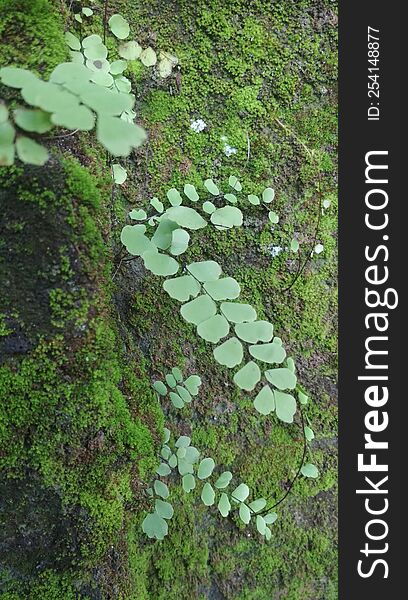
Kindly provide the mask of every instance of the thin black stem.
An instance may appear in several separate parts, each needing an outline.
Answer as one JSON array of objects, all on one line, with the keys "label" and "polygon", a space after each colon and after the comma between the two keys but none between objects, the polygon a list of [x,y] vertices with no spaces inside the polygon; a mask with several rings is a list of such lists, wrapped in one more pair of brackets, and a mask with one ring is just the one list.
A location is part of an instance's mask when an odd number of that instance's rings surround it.
[{"label": "thin black stem", "polygon": [[257,514],[261,515],[265,514],[269,512],[281,504],[288,496],[291,492],[293,488],[295,483],[299,477],[306,457],[307,449],[307,442],[305,430],[305,424],[303,412],[300,406],[301,424],[303,436],[303,450],[302,457],[300,462],[295,476],[293,480],[292,480],[288,489],[282,497],[270,507],[264,509]]}]

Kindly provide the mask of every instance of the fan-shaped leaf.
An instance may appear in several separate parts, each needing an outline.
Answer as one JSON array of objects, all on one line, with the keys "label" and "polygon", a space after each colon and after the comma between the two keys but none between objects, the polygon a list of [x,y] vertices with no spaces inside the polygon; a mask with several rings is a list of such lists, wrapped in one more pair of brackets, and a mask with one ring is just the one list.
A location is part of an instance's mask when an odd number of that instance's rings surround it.
[{"label": "fan-shaped leaf", "polygon": [[243,358],[243,349],[242,345],[237,338],[233,337],[228,340],[213,350],[214,357],[219,364],[232,368],[238,365],[242,362]]},{"label": "fan-shaped leaf", "polygon": [[176,447],[179,448],[185,448],[189,446],[191,442],[191,438],[183,435],[178,438],[175,444]]},{"label": "fan-shaped leaf", "polygon": [[211,458],[205,458],[200,462],[197,475],[199,479],[206,479],[211,476],[212,473],[215,467],[215,463],[213,459]]},{"label": "fan-shaped leaf", "polygon": [[153,387],[157,392],[160,395],[165,396],[167,393],[167,389],[165,385],[162,381],[156,381],[155,383],[154,381]]},{"label": "fan-shaped leaf", "polygon": [[315,436],[313,431],[310,427],[306,426],[305,426],[304,430],[305,436],[308,442],[313,440]]},{"label": "fan-shaped leaf", "polygon": [[180,206],[182,203],[182,198],[179,191],[175,188],[172,188],[167,191],[167,197],[169,201],[172,206]]},{"label": "fan-shaped leaf", "polygon": [[179,263],[174,259],[165,254],[160,253],[152,251],[147,251],[142,256],[145,267],[149,270],[154,274],[159,276],[163,276],[174,275],[179,269]]},{"label": "fan-shaped leaf", "polygon": [[252,356],[258,360],[268,363],[275,363],[279,364],[282,363],[286,356],[286,352],[284,348],[280,345],[275,343],[269,343],[263,344],[253,345],[249,347],[249,351]]},{"label": "fan-shaped leaf", "polygon": [[230,206],[228,205],[221,208],[216,209],[211,215],[210,219],[213,224],[218,227],[223,228],[231,228],[235,226],[241,226],[243,221],[243,215],[241,210],[234,206]]},{"label": "fan-shaped leaf", "polygon": [[140,57],[142,51],[142,47],[135,41],[129,41],[120,45],[118,51],[121,57],[127,60],[135,60]]},{"label": "fan-shaped leaf", "polygon": [[14,118],[15,122],[20,128],[30,132],[44,133],[50,130],[53,125],[50,119],[50,114],[38,109],[33,110],[21,109],[14,110]]},{"label": "fan-shaped leaf", "polygon": [[243,323],[238,323],[235,327],[235,331],[238,337],[243,340],[249,343],[255,344],[260,341],[264,342],[268,342],[272,339],[273,335],[273,325],[266,321],[253,321],[255,322]]},{"label": "fan-shaped leaf", "polygon": [[184,491],[188,493],[193,490],[196,486],[196,482],[194,477],[192,474],[188,473],[188,474],[184,475],[182,479],[182,484]]},{"label": "fan-shaped leaf", "polygon": [[235,384],[240,388],[247,391],[251,391],[255,388],[261,377],[261,373],[258,366],[254,361],[250,361],[235,374],[233,379]]},{"label": "fan-shaped leaf", "polygon": [[169,249],[170,253],[174,255],[174,256],[178,256],[184,253],[187,249],[189,244],[190,236],[188,232],[183,229],[179,228],[174,230],[172,236],[172,241]]},{"label": "fan-shaped leaf", "polygon": [[71,108],[54,112],[51,116],[51,121],[56,125],[73,130],[78,129],[83,131],[87,131],[93,129],[95,122],[94,115],[88,107],[82,105]]},{"label": "fan-shaped leaf", "polygon": [[173,298],[181,302],[185,302],[191,297],[195,297],[199,293],[201,288],[199,283],[190,275],[187,275],[176,278],[167,280],[163,283],[163,287],[166,292]]},{"label": "fan-shaped leaf", "polygon": [[273,524],[277,519],[277,513],[273,512],[268,514],[264,517],[264,519],[266,524]]},{"label": "fan-shaped leaf", "polygon": [[140,60],[146,67],[150,67],[155,65],[157,61],[157,56],[154,50],[150,47],[147,48],[141,52],[140,56]]},{"label": "fan-shaped leaf", "polygon": [[251,305],[247,304],[239,303],[223,302],[220,307],[222,312],[229,321],[235,323],[251,322],[256,320],[257,315],[255,309]]},{"label": "fan-shaped leaf", "polygon": [[157,469],[156,468],[156,473],[160,476],[166,476],[171,473],[171,470],[169,466],[165,463],[161,463]]},{"label": "fan-shaped leaf", "polygon": [[268,385],[265,385],[255,398],[254,402],[254,406],[256,410],[260,413],[264,415],[268,415],[275,410],[275,398],[273,392]]},{"label": "fan-shaped leaf", "polygon": [[201,282],[211,282],[217,280],[221,274],[221,267],[217,262],[213,261],[202,261],[192,263],[187,266],[188,271],[198,280]]},{"label": "fan-shaped leaf", "polygon": [[263,510],[266,505],[267,502],[266,501],[264,498],[260,498],[256,500],[251,502],[249,505],[249,507],[252,511],[256,513],[261,511],[262,510]]},{"label": "fan-shaped leaf", "polygon": [[303,465],[301,469],[301,473],[306,477],[311,478],[316,478],[319,476],[319,472],[317,468],[314,464],[310,463],[307,463]]},{"label": "fan-shaped leaf", "polygon": [[214,182],[212,179],[207,179],[204,181],[204,185],[208,192],[215,196],[218,196],[220,193],[220,191],[218,187]]},{"label": "fan-shaped leaf", "polygon": [[175,408],[180,409],[184,408],[184,402],[182,398],[177,394],[174,392],[170,392],[169,396],[172,403]]},{"label": "fan-shaped leaf", "polygon": [[201,337],[207,341],[214,343],[218,343],[222,338],[228,335],[230,327],[228,322],[223,315],[216,314],[209,319],[200,323],[197,328],[197,332]]},{"label": "fan-shaped leaf", "polygon": [[200,377],[196,375],[190,375],[184,382],[185,387],[187,388],[191,395],[195,396],[196,395],[197,395],[202,382]]},{"label": "fan-shaped leaf", "polygon": [[269,187],[263,191],[262,197],[263,201],[263,202],[268,203],[272,202],[275,196],[275,193],[273,189]]},{"label": "fan-shaped leaf", "polygon": [[167,209],[166,214],[169,219],[177,223],[181,227],[193,230],[197,230],[207,226],[207,223],[196,210],[189,207],[179,206],[174,206]]},{"label": "fan-shaped leaf", "polygon": [[190,323],[197,325],[207,320],[214,315],[215,315],[217,310],[216,305],[210,297],[206,295],[202,295],[183,305],[180,311],[184,319]]},{"label": "fan-shaped leaf", "polygon": [[258,196],[256,195],[251,194],[249,195],[248,196],[248,201],[253,205],[258,205],[260,204],[260,200]]},{"label": "fan-shaped leaf", "polygon": [[225,471],[220,475],[215,483],[215,487],[218,489],[225,489],[229,484],[232,479],[232,473],[229,471]]},{"label": "fan-shaped leaf", "polygon": [[204,288],[207,292],[213,299],[217,301],[231,299],[236,299],[240,294],[241,289],[237,281],[231,277],[225,277],[211,282],[207,282],[204,284]]},{"label": "fan-shaped leaf", "polygon": [[245,483],[241,483],[232,493],[232,497],[236,500],[240,502],[244,502],[247,498],[249,495],[249,488]]},{"label": "fan-shaped leaf", "polygon": [[194,185],[190,184],[185,184],[184,189],[184,193],[190,201],[196,202],[199,200],[199,196]]},{"label": "fan-shaped leaf", "polygon": [[115,183],[119,185],[123,184],[127,178],[127,172],[121,165],[116,163],[112,165],[113,178]]},{"label": "fan-shaped leaf", "polygon": [[250,524],[249,523],[251,519],[251,515],[250,510],[246,504],[242,503],[241,502],[239,509],[239,516],[243,523],[248,524]]},{"label": "fan-shaped leaf", "polygon": [[17,154],[21,161],[25,163],[41,166],[45,164],[48,159],[48,152],[44,147],[33,140],[29,138],[25,137],[18,137],[16,141],[16,148]]},{"label": "fan-shaped leaf", "polygon": [[231,175],[228,182],[230,186],[231,187],[236,191],[240,192],[242,190],[242,186],[237,177],[233,175]]},{"label": "fan-shaped leaf", "polygon": [[155,493],[159,496],[164,499],[168,498],[169,494],[169,491],[167,485],[159,480],[156,480],[153,485]]},{"label": "fan-shaped leaf", "polygon": [[225,199],[229,202],[233,204],[236,204],[237,202],[237,198],[234,194],[228,193],[227,192],[224,196]]},{"label": "fan-shaped leaf", "polygon": [[143,225],[127,225],[122,229],[121,236],[121,240],[129,253],[135,256],[142,256],[144,252],[148,251],[157,253],[157,249],[147,237],[142,232],[146,226]]},{"label": "fan-shaped leaf", "polygon": [[296,412],[296,402],[293,396],[289,394],[276,390],[274,392],[276,414],[279,419],[284,422],[289,423],[293,423],[293,417]]},{"label": "fan-shaped leaf", "polygon": [[[132,123],[127,122],[117,117],[103,115],[99,117],[97,128],[97,137],[99,142],[114,156],[127,156],[135,148],[139,147],[146,140],[146,133],[142,128]],[[109,91],[103,89],[103,93]],[[117,93],[116,96],[124,95]]]},{"label": "fan-shaped leaf", "polygon": [[269,382],[271,383],[280,390],[291,389],[295,389],[297,379],[295,374],[287,368],[278,368],[274,369],[266,370],[265,375]]},{"label": "fan-shaped leaf", "polygon": [[228,497],[226,493],[222,493],[220,499],[218,503],[218,509],[220,513],[223,517],[227,517],[228,516],[231,509],[231,505]]},{"label": "fan-shaped leaf", "polygon": [[266,525],[264,518],[262,516],[258,515],[256,518],[256,526],[258,531],[261,535],[265,535]]},{"label": "fan-shaped leaf", "polygon": [[208,213],[206,214],[211,214],[216,210],[216,206],[211,202],[209,201],[205,201],[202,206],[204,212]]},{"label": "fan-shaped leaf", "polygon": [[154,538],[160,540],[164,539],[168,532],[168,526],[165,520],[159,515],[155,512],[146,516],[142,524],[142,529],[145,534],[150,538]]},{"label": "fan-shaped leaf", "polygon": [[207,482],[203,487],[201,495],[201,498],[203,502],[206,506],[210,506],[214,504],[215,498],[215,493],[210,483]]},{"label": "fan-shaped leaf", "polygon": [[159,249],[164,250],[168,249],[172,243],[172,239],[173,233],[178,228],[178,224],[168,219],[163,216],[160,221],[158,226],[151,240]]},{"label": "fan-shaped leaf", "polygon": [[0,78],[3,84],[7,85],[9,87],[20,89],[27,85],[32,83],[38,81],[38,79],[34,74],[27,70],[15,67],[4,67],[0,69]]},{"label": "fan-shaped leaf", "polygon": [[70,48],[75,51],[80,51],[81,47],[81,45],[80,41],[75,35],[68,31],[64,33],[65,40],[66,42],[69,47]]},{"label": "fan-shaped leaf", "polygon": [[130,30],[128,22],[119,14],[115,14],[110,17],[109,22],[109,27],[112,32],[117,38],[122,40],[127,38],[129,36]]}]

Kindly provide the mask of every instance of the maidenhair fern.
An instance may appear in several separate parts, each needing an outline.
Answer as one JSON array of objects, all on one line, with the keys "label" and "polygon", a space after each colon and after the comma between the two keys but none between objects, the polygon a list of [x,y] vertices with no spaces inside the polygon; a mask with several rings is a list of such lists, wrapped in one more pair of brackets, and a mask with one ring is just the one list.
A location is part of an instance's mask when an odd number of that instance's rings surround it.
[{"label": "maidenhair fern", "polygon": [[[225,518],[235,512],[244,526],[253,522],[259,534],[269,541],[272,536],[271,526],[279,516],[273,509],[278,503],[269,506],[266,498],[252,498],[249,486],[243,482],[236,482],[231,471],[220,471],[212,457],[202,455],[201,451],[191,444],[191,438],[185,435],[173,436],[169,428],[164,428],[163,443],[160,452],[160,463],[156,470],[157,477],[146,491],[152,502],[152,511],[145,516],[142,525],[143,532],[150,538],[161,540],[168,534],[168,521],[174,516],[174,508],[171,502],[170,480],[181,479],[181,485],[184,492],[189,493],[195,490],[204,505],[208,507],[216,506],[221,516]],[[165,377],[165,381],[154,381],[153,388],[162,399],[169,397],[172,405],[180,410],[199,393],[201,378],[195,374],[184,380],[180,369],[174,368]],[[301,465],[301,473],[306,477],[318,477],[318,471],[314,464],[309,463]],[[305,427],[305,435],[308,440],[313,439],[314,435],[310,427]],[[305,395],[300,391],[304,399]]]},{"label": "maidenhair fern", "polygon": [[[163,288],[170,297],[181,303],[180,313],[184,320],[196,327],[197,334],[206,341],[214,345],[213,354],[215,361],[233,371],[232,379],[236,386],[246,392],[253,392],[253,407],[264,417],[273,413],[283,423],[292,423],[298,408],[297,401],[301,404],[307,403],[307,396],[297,382],[294,359],[287,355],[280,338],[274,335],[273,323],[259,319],[256,311],[250,304],[239,301],[241,287],[235,278],[223,275],[221,266],[214,260],[197,261],[182,265],[178,258],[189,247],[190,233],[212,225],[217,231],[242,226],[244,214],[237,204],[243,207],[242,186],[237,177],[232,175],[227,183],[233,191],[223,193],[212,179],[205,180],[204,187],[212,199],[201,197],[193,184],[186,184],[182,192],[174,188],[168,190],[165,201],[154,197],[147,207],[132,210],[128,216],[139,223],[122,228],[121,240],[130,255],[142,258],[145,267],[154,274],[165,278]],[[169,444],[168,430],[161,455],[166,462],[159,466],[161,476],[167,476],[177,467],[182,480],[183,489],[188,492],[195,488],[198,482],[207,479],[201,490],[201,499],[208,507],[216,503],[221,514],[227,517],[232,507],[237,507],[240,519],[247,525],[255,515],[257,530],[268,539],[272,536],[269,526],[277,518],[275,513],[263,514],[268,500],[261,498],[248,503],[249,489],[243,482],[229,494],[225,491],[219,494],[218,490],[229,486],[227,471],[214,484],[210,479],[216,463],[208,456],[199,462],[200,453],[194,447],[186,453],[192,459],[187,461],[184,447],[178,439],[173,450]],[[167,534],[167,521],[173,513],[168,506],[164,507],[160,502],[168,498],[168,486],[154,485],[149,492],[154,496],[161,496],[156,501],[154,513],[147,515],[142,527],[149,537],[161,539]],[[185,400],[174,372],[165,376],[173,406],[183,408]],[[252,205],[261,205],[267,208],[271,222],[278,220],[268,206],[274,199],[274,189],[267,187],[262,194],[262,199],[250,193],[245,199]],[[299,471],[306,477],[318,476],[317,468],[310,463],[304,464],[304,456]],[[161,381],[153,385],[160,396],[167,393],[166,385]],[[312,428],[304,426],[304,442],[314,438]],[[185,447],[191,448],[189,439]]]},{"label": "maidenhair fern", "polygon": [[[133,149],[139,147],[147,138],[143,128],[134,123],[136,115],[134,109],[135,97],[132,93],[132,83],[124,74],[128,67],[128,61],[139,60],[148,68],[156,65],[160,76],[167,77],[177,63],[177,58],[167,53],[160,53],[159,58],[151,47],[144,49],[135,41],[125,41],[130,35],[130,26],[121,15],[115,14],[109,20],[109,27],[114,36],[122,43],[111,54],[99,34],[93,34],[81,38],[68,30],[65,34],[65,39],[70,51],[71,62],[61,63],[53,70],[47,82],[28,70],[10,66],[0,68],[0,81],[4,86],[20,90],[22,106],[12,111],[0,100],[0,166],[13,165],[16,154],[22,162],[43,166],[48,158],[48,150],[40,143],[42,135],[57,127],[73,131],[89,131],[95,128],[97,139],[112,156],[128,156]],[[114,181],[120,185],[126,180],[126,171],[117,163],[113,168]],[[76,21],[82,22],[82,17],[92,16],[92,9],[84,7],[75,16]]]}]

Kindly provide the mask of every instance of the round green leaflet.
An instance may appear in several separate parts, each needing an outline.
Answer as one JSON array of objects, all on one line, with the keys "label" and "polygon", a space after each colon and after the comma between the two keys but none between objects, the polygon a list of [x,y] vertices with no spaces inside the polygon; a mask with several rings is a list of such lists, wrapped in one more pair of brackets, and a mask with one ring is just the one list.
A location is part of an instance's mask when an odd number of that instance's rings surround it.
[{"label": "round green leaflet", "polygon": [[157,62],[157,56],[154,50],[150,47],[149,47],[144,50],[141,53],[139,58],[143,65],[147,67],[151,67],[155,65]]},{"label": "round green leaflet", "polygon": [[166,378],[167,385],[171,387],[171,388],[175,388],[177,384],[176,378],[174,377],[173,373],[167,373]]},{"label": "round green leaflet", "polygon": [[259,512],[264,509],[267,503],[267,502],[264,498],[260,498],[254,501],[253,501],[249,504],[249,508],[255,513]]},{"label": "round green leaflet", "polygon": [[194,185],[190,184],[185,184],[184,189],[184,193],[190,201],[196,202],[199,200],[199,196]]},{"label": "round green leaflet", "polygon": [[249,495],[250,489],[249,491],[249,487],[244,483],[241,483],[232,493],[232,497],[237,501],[241,502],[241,503],[245,501]]},{"label": "round green leaflet", "polygon": [[165,213],[168,218],[173,221],[177,223],[179,226],[187,229],[196,230],[203,228],[207,226],[207,222],[203,218],[197,211],[189,207],[179,206],[171,206]]},{"label": "round green leaflet", "polygon": [[121,240],[129,253],[135,256],[141,256],[144,252],[148,251],[157,253],[157,249],[151,241],[142,233],[144,226],[142,225],[127,225],[122,229],[121,236]]},{"label": "round green leaflet", "polygon": [[250,510],[246,504],[242,503],[241,502],[239,509],[239,515],[240,519],[246,524],[250,524],[249,523],[251,519],[251,514]]},{"label": "round green leaflet", "polygon": [[128,38],[130,31],[129,25],[125,19],[119,14],[115,14],[110,17],[109,22],[109,26],[111,31],[117,38],[122,40]]},{"label": "round green leaflet", "polygon": [[189,446],[191,442],[191,438],[187,436],[180,436],[176,442],[175,445],[177,448],[185,448]]},{"label": "round green leaflet", "polygon": [[261,373],[259,367],[254,361],[250,361],[235,374],[233,379],[235,384],[240,388],[247,391],[251,391],[255,388],[261,377]]},{"label": "round green leaflet", "polygon": [[159,395],[165,396],[167,393],[167,389],[163,382],[161,381],[155,381],[153,385],[154,389],[156,390]]},{"label": "round green leaflet", "polygon": [[272,340],[273,334],[273,325],[266,321],[253,321],[255,322],[243,323],[238,323],[235,327],[235,331],[238,337],[244,341],[253,344],[260,342],[268,342]]},{"label": "round green leaflet", "polygon": [[277,213],[273,211],[271,211],[268,213],[268,217],[271,222],[271,223],[276,224],[279,222],[279,217]]},{"label": "round green leaflet", "polygon": [[169,466],[165,463],[161,463],[157,469],[156,468],[156,473],[160,476],[166,476],[170,474],[171,472],[171,470]]},{"label": "round green leaflet", "polygon": [[233,204],[236,204],[237,202],[237,198],[234,194],[228,193],[227,192],[224,196],[225,199],[229,202]]},{"label": "round green leaflet", "polygon": [[150,201],[151,206],[153,206],[157,212],[161,213],[164,211],[164,207],[163,203],[158,199],[159,198],[153,197]]},{"label": "round green leaflet", "polygon": [[211,458],[205,458],[200,462],[197,475],[199,479],[206,479],[211,476],[212,473],[215,467],[215,463],[213,459]]},{"label": "round green leaflet", "polygon": [[172,374],[177,382],[180,383],[183,381],[183,376],[181,370],[177,367],[173,367],[171,370]]},{"label": "round green leaflet", "polygon": [[[125,156],[129,155],[133,148],[139,147],[146,139],[146,133],[142,128],[133,123],[126,122],[122,119],[112,116],[102,115],[98,117],[97,132],[97,140],[114,156]],[[112,92],[114,95],[118,96],[121,94]],[[109,90],[103,90],[104,93]]]},{"label": "round green leaflet", "polygon": [[207,282],[204,284],[204,288],[207,292],[213,299],[217,301],[226,300],[230,299],[231,300],[235,299],[239,296],[241,291],[240,287],[238,283],[234,278],[230,277],[225,277],[212,282]]},{"label": "round green leaflet", "polygon": [[84,131],[88,131],[94,128],[95,119],[93,114],[88,107],[81,105],[64,110],[54,112],[51,116],[51,121],[56,125],[73,130],[78,129]]},{"label": "round green leaflet", "polygon": [[243,347],[237,338],[233,337],[214,349],[213,354],[215,359],[219,364],[232,368],[242,363],[243,357]]},{"label": "round green leaflet", "polygon": [[180,277],[172,279],[168,279],[163,283],[163,287],[166,292],[173,298],[181,302],[185,302],[191,298],[189,297],[194,297],[198,295],[201,289],[200,285],[191,275],[185,275]]},{"label": "round green leaflet", "polygon": [[183,459],[181,458],[185,458],[186,452],[186,448],[179,448],[176,453],[178,458]]},{"label": "round green leaflet", "polygon": [[229,178],[228,182],[230,187],[231,187],[236,191],[240,192],[242,190],[242,186],[237,177],[233,175],[232,174]]},{"label": "round green leaflet", "polygon": [[192,400],[192,398],[188,390],[183,387],[179,385],[176,388],[179,395],[185,404],[186,403],[190,403]]},{"label": "round green leaflet", "polygon": [[142,47],[138,43],[137,41],[132,40],[120,45],[118,52],[121,57],[127,60],[135,60],[139,58],[142,51]]},{"label": "round green leaflet", "polygon": [[25,163],[41,166],[45,164],[49,156],[47,151],[44,147],[33,140],[29,138],[25,137],[18,137],[16,141],[16,149],[19,159]]},{"label": "round green leaflet", "polygon": [[253,205],[258,205],[260,204],[260,200],[258,196],[257,195],[249,194],[248,197],[248,201]]},{"label": "round green leaflet", "polygon": [[255,309],[249,304],[239,303],[223,302],[221,305],[221,311],[230,322],[236,323],[251,322],[256,320],[257,316]]},{"label": "round green leaflet", "polygon": [[317,468],[314,464],[310,463],[307,463],[303,465],[301,469],[301,473],[306,477],[311,478],[316,478],[319,476],[319,472]]},{"label": "round green leaflet", "polygon": [[275,410],[275,400],[274,393],[268,385],[265,385],[255,398],[254,403],[255,408],[260,414],[267,415]]},{"label": "round green leaflet", "polygon": [[163,445],[162,449],[161,450],[161,457],[168,461],[171,455],[171,451],[169,447],[167,445]]},{"label": "round green leaflet", "polygon": [[215,196],[218,196],[220,193],[220,191],[218,187],[214,182],[212,179],[207,179],[204,181],[204,185],[208,192]]},{"label": "round green leaflet", "polygon": [[293,417],[296,412],[296,401],[292,395],[276,390],[274,392],[276,414],[279,419],[284,422],[289,423],[293,423]]},{"label": "round green leaflet", "polygon": [[175,454],[173,454],[169,457],[168,462],[169,460],[169,465],[171,468],[175,468],[177,465],[177,458]]},{"label": "round green leaflet", "polygon": [[207,482],[203,487],[201,495],[201,498],[203,502],[206,506],[210,506],[214,504],[215,498],[215,493],[210,483]]},{"label": "round green leaflet", "polygon": [[265,375],[268,381],[280,390],[290,389],[294,389],[296,385],[297,379],[296,375],[288,368],[278,368],[265,371]]},{"label": "round green leaflet", "polygon": [[221,208],[216,209],[211,215],[210,219],[213,224],[218,228],[218,227],[222,229],[227,228],[231,228],[235,226],[241,226],[243,222],[243,215],[241,210],[234,206],[230,206],[228,205]]},{"label": "round green leaflet", "polygon": [[97,44],[93,44],[84,49],[84,54],[87,59],[92,60],[104,60],[108,57],[108,52],[107,47],[102,43]]},{"label": "round green leaflet", "polygon": [[298,399],[300,404],[305,405],[308,403],[308,396],[302,392],[300,390],[298,393]]},{"label": "round green leaflet", "polygon": [[198,394],[199,388],[200,385],[201,387],[201,379],[200,377],[196,375],[192,375],[187,378],[184,382],[184,384],[187,389],[190,393],[190,394],[194,396]]},{"label": "round green leaflet", "polygon": [[81,47],[80,41],[75,35],[68,31],[66,31],[64,35],[65,39],[66,42],[69,47],[70,48],[75,51],[80,51]]},{"label": "round green leaflet", "polygon": [[216,206],[211,202],[209,201],[205,201],[202,206],[204,212],[208,213],[206,214],[211,214],[216,210]]},{"label": "round green leaflet", "polygon": [[[131,83],[126,77],[122,76],[116,76],[114,80],[114,82],[116,89],[120,92],[128,94],[131,92]],[[136,117],[135,113],[133,113],[133,117],[130,118],[130,122]],[[123,118],[123,114],[122,113],[121,118]]]},{"label": "round green leaflet", "polygon": [[116,60],[111,63],[110,68],[110,72],[114,75],[118,75],[123,73],[123,72],[127,67],[127,61],[123,60]]},{"label": "round green leaflet", "polygon": [[163,430],[164,436],[163,441],[166,445],[169,440],[171,435],[171,433],[169,429],[165,427]]},{"label": "round green leaflet", "polygon": [[224,518],[228,516],[231,509],[231,505],[228,497],[226,493],[222,493],[220,499],[218,503],[218,509],[220,513]]},{"label": "round green leaflet", "polygon": [[292,239],[290,247],[293,252],[298,252],[299,248],[299,243],[297,239]]},{"label": "round green leaflet", "polygon": [[93,45],[98,45],[102,43],[102,39],[99,35],[95,34],[91,34],[83,39],[82,42],[82,46],[83,48],[87,48]]},{"label": "round green leaflet", "polygon": [[162,254],[158,252],[150,251],[146,251],[142,256],[145,267],[149,270],[154,274],[159,276],[163,276],[174,275],[179,269],[179,263],[174,259],[165,254]]},{"label": "round green leaflet", "polygon": [[30,132],[44,133],[50,130],[53,125],[50,119],[50,114],[38,109],[33,110],[21,109],[14,110],[14,118],[15,122],[20,128]]},{"label": "round green leaflet", "polygon": [[183,229],[179,228],[174,230],[172,236],[172,241],[169,249],[170,253],[174,255],[174,256],[178,256],[182,254],[187,250],[190,238],[189,233]]},{"label": "round green leaflet", "polygon": [[313,431],[310,427],[306,426],[305,426],[304,430],[305,436],[308,442],[313,440],[315,436]]},{"label": "round green leaflet", "polygon": [[231,472],[229,471],[225,471],[219,476],[215,483],[215,487],[218,489],[225,489],[229,484],[233,477]]},{"label": "round green leaflet", "polygon": [[126,181],[127,177],[127,173],[125,169],[119,164],[118,165],[117,163],[112,165],[113,178],[115,183],[119,185],[121,185]]},{"label": "round green leaflet", "polygon": [[85,15],[83,16],[89,17],[93,15],[93,11],[92,9],[88,7],[84,7],[83,9],[82,7],[82,13]]},{"label": "round green leaflet", "polygon": [[275,193],[273,189],[269,187],[263,191],[262,197],[263,201],[263,202],[268,203],[272,202],[275,196]]},{"label": "round green leaflet", "polygon": [[264,519],[266,524],[272,524],[276,521],[278,516],[277,513],[273,512],[268,514],[264,517]]},{"label": "round green leaflet", "polygon": [[153,485],[155,493],[159,496],[164,499],[168,498],[169,494],[169,491],[167,485],[159,480],[156,480]]},{"label": "round green leaflet", "polygon": [[91,81],[96,84],[102,86],[107,87],[111,87],[114,82],[114,80],[111,74],[101,71],[95,71],[91,77]]},{"label": "round green leaflet", "polygon": [[159,515],[155,512],[146,516],[142,524],[142,529],[145,534],[150,538],[154,538],[160,540],[164,539],[168,532],[168,526],[165,520]]},{"label": "round green leaflet", "polygon": [[186,448],[185,460],[190,464],[192,464],[196,463],[199,459],[200,454],[196,447],[192,447],[194,446],[190,446]]},{"label": "round green leaflet", "polygon": [[182,203],[182,198],[179,192],[176,188],[172,188],[168,190],[166,194],[169,201],[172,206],[180,206]]},{"label": "round green leaflet", "polygon": [[157,514],[161,517],[165,519],[171,519],[174,513],[174,511],[172,505],[168,502],[158,499],[156,499],[155,504],[155,510]]},{"label": "round green leaflet", "polygon": [[218,343],[222,338],[228,335],[230,327],[228,322],[223,315],[216,314],[209,319],[200,323],[197,328],[197,332],[201,337],[207,341],[214,343]]},{"label": "round green leaflet", "polygon": [[315,246],[314,251],[317,254],[319,254],[323,252],[324,248],[324,246],[320,243]]},{"label": "round green leaflet", "polygon": [[94,89],[88,89],[85,93],[81,94],[81,98],[84,103],[98,113],[104,115],[115,116],[119,115],[123,112],[132,109],[134,105],[134,99],[131,95],[112,91],[94,85]]},{"label": "round green leaflet", "polygon": [[216,261],[208,261],[194,262],[187,266],[188,271],[194,276],[194,278],[203,283],[217,280],[220,276],[222,271],[220,266]]},{"label": "round green leaflet", "polygon": [[258,531],[261,535],[265,535],[266,525],[264,518],[262,516],[258,515],[256,518],[256,526]]},{"label": "round green leaflet", "polygon": [[286,356],[286,352],[284,348],[280,345],[275,343],[267,343],[265,344],[253,345],[249,347],[249,351],[251,355],[258,360],[268,363],[282,363]]},{"label": "round green leaflet", "polygon": [[216,314],[217,310],[215,302],[207,295],[202,295],[183,305],[180,310],[181,314],[186,321],[195,325],[198,325]]},{"label": "round green leaflet", "polygon": [[175,408],[182,409],[184,406],[184,402],[180,396],[174,392],[170,392],[170,399],[172,403]]},{"label": "round green leaflet", "polygon": [[190,473],[187,474],[182,477],[182,484],[184,491],[188,493],[193,490],[196,486],[196,482],[194,476]]},{"label": "round green leaflet", "polygon": [[170,247],[172,241],[172,237],[173,233],[178,227],[177,223],[174,222],[162,216],[158,226],[153,236],[151,241],[160,249],[165,250]]},{"label": "round green leaflet", "polygon": [[291,373],[295,373],[296,367],[295,369],[295,364],[293,358],[289,357],[288,359],[287,357],[286,364],[287,368],[288,368],[293,372]]},{"label": "round green leaflet", "polygon": [[4,67],[0,69],[0,78],[2,82],[9,87],[20,89],[30,83],[38,81],[38,78],[32,73],[24,69],[13,67]]}]

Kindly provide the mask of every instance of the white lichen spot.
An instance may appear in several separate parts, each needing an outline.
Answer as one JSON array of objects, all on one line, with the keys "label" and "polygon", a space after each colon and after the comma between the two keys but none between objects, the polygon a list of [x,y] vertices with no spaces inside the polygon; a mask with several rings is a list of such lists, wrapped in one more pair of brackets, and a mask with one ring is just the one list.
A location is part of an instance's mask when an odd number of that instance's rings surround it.
[{"label": "white lichen spot", "polygon": [[273,246],[271,247],[270,248],[270,253],[272,257],[275,257],[280,254],[283,250],[283,248],[279,246]]},{"label": "white lichen spot", "polygon": [[199,133],[203,131],[206,127],[207,125],[203,119],[198,119],[191,121],[190,127],[194,132]]}]

